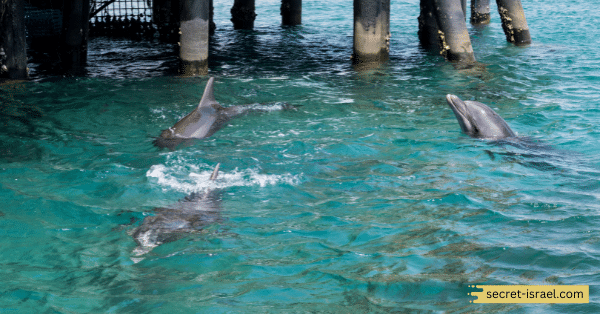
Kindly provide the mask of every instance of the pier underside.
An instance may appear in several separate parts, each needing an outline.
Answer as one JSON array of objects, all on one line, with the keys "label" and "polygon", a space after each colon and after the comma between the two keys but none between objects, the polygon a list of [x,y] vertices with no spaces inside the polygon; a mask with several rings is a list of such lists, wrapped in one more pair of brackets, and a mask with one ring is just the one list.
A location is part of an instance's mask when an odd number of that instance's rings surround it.
[{"label": "pier underside", "polygon": [[[126,37],[138,40],[160,40],[177,45],[180,62],[180,74],[187,76],[208,74],[210,37],[215,31],[213,0],[24,0],[0,0],[0,22],[2,26],[0,33],[0,76],[5,78],[20,79],[27,77],[27,60],[26,41],[30,50],[40,50],[48,56],[52,65],[63,73],[77,75],[83,71],[87,62],[87,44],[89,36]],[[466,0],[420,0],[419,30],[419,41],[424,48],[437,52],[451,62],[474,63],[476,59],[467,30],[466,16],[468,7]],[[388,63],[391,37],[390,22],[390,0],[353,0],[354,14],[352,63],[357,65]],[[526,45],[532,41],[520,0],[497,0],[498,11],[507,40],[516,45]],[[230,11],[234,29],[253,30],[256,17],[255,0],[235,0]],[[282,0],[280,10],[282,27],[302,25],[302,0]],[[488,24],[490,20],[490,0],[470,0],[470,23],[476,25]]]}]

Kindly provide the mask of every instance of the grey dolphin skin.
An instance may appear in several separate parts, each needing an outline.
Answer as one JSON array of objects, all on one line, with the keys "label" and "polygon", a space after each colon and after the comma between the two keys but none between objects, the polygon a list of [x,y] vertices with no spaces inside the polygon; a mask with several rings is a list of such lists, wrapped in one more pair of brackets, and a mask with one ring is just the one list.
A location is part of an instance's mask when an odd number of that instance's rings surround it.
[{"label": "grey dolphin skin", "polygon": [[[209,137],[219,130],[231,119],[251,111],[268,111],[263,107],[252,105],[241,105],[237,106],[223,107],[215,100],[214,91],[214,79],[212,76],[208,81],[201,100],[198,106],[191,112],[168,129],[162,131],[159,137],[154,140],[154,145],[160,148],[166,148],[173,149],[183,142],[189,141],[191,139],[201,139]],[[282,109],[294,108],[287,104],[283,104]]]},{"label": "grey dolphin skin", "polygon": [[[165,243],[172,242],[184,237],[186,234],[199,232],[208,225],[221,221],[220,210],[220,194],[215,190],[209,190],[203,193],[193,193],[182,200],[173,206],[168,208],[156,208],[151,216],[145,217],[141,225],[134,230],[131,234],[138,245],[133,252],[135,256],[140,256],[150,251],[155,247]],[[217,164],[210,178],[212,182],[217,178],[220,164]]]},{"label": "grey dolphin skin", "polygon": [[239,106],[234,106],[226,108],[222,107],[215,99],[214,94],[214,79],[212,76],[208,81],[199,105],[190,113],[176,123],[170,128],[162,131],[161,135],[153,143],[160,148],[168,148],[173,149],[178,145],[188,139],[202,139],[210,136],[220,129],[226,123],[232,118],[244,112]]},{"label": "grey dolphin skin", "polygon": [[556,171],[562,173],[566,172],[563,166],[565,163],[572,164],[574,153],[557,150],[551,146],[530,137],[517,137],[504,120],[495,112],[485,104],[475,101],[462,101],[459,97],[449,94],[446,97],[447,102],[454,112],[462,131],[472,137],[493,140],[494,144],[504,147],[511,146],[512,148],[504,149],[500,151],[486,150],[485,151],[493,161],[496,155],[502,156],[505,161],[516,162],[524,166],[546,171]]},{"label": "grey dolphin skin", "polygon": [[463,132],[474,138],[491,139],[502,139],[516,136],[506,122],[494,111],[485,104],[475,101],[463,101],[457,95],[447,94],[446,100],[453,111]]}]

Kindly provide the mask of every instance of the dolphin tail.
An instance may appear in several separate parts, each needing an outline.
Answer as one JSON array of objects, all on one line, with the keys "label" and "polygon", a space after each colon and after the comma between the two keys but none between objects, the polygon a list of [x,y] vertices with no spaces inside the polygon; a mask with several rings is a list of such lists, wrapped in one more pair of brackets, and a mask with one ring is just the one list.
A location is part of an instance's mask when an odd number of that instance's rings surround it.
[{"label": "dolphin tail", "polygon": [[218,163],[215,168],[213,172],[210,177],[211,182],[212,181],[216,180],[218,175],[220,163]]},{"label": "dolphin tail", "polygon": [[217,103],[214,96],[214,87],[213,85],[214,81],[214,77],[210,77],[205,88],[202,98],[198,106],[198,108],[204,107],[213,104]]}]

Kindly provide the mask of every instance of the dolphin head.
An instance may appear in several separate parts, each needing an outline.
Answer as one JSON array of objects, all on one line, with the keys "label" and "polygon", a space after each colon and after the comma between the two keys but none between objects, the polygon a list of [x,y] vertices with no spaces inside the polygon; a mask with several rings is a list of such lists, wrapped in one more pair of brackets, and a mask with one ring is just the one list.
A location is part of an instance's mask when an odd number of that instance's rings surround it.
[{"label": "dolphin head", "polygon": [[486,105],[482,103],[474,101],[463,101],[457,95],[447,94],[446,99],[457,119],[462,131],[472,137],[481,138],[497,139],[516,136],[508,125],[499,115]]}]

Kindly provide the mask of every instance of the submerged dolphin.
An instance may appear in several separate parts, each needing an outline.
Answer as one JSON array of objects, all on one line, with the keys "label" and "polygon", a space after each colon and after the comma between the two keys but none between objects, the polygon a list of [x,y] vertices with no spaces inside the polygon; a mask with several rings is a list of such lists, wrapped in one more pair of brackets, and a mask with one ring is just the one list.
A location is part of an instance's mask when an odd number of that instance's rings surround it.
[{"label": "submerged dolphin", "polygon": [[[159,137],[154,140],[154,145],[161,148],[166,148],[173,149],[181,143],[190,139],[200,139],[209,137],[226,124],[230,119],[250,111],[266,111],[269,109],[255,105],[247,105],[223,107],[215,100],[214,93],[214,78],[211,77],[206,86],[201,100],[199,104],[193,111],[173,125],[170,129],[163,130]],[[287,104],[282,104],[282,109],[294,108]]]},{"label": "submerged dolphin", "polygon": [[[172,207],[166,208],[156,208],[153,215],[145,217],[141,225],[134,230],[131,234],[138,245],[134,250],[133,255],[140,256],[152,250],[153,248],[162,244],[175,241],[185,236],[186,234],[199,232],[206,226],[221,220],[220,211],[220,197],[215,190],[209,190],[203,193],[193,193],[182,200]],[[210,178],[212,182],[217,179],[220,164],[217,164]]]},{"label": "submerged dolphin", "polygon": [[502,139],[516,136],[506,122],[495,112],[485,104],[475,101],[463,101],[457,95],[447,94],[446,100],[453,111],[463,132],[472,137],[488,139]]}]

